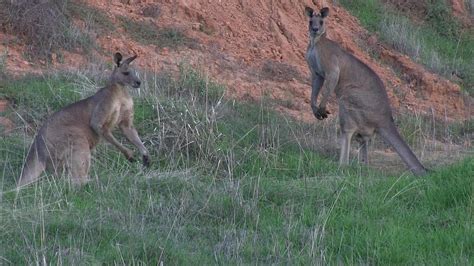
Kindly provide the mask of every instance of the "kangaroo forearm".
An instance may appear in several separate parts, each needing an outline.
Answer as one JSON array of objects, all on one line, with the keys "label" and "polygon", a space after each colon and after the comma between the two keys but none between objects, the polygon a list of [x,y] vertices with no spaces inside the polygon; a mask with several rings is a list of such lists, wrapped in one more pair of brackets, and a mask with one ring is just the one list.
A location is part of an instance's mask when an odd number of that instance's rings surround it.
[{"label": "kangaroo forearm", "polygon": [[138,133],[134,127],[123,127],[122,130],[124,134],[130,142],[136,146],[139,150],[142,155],[148,155],[148,151],[141,140],[138,134]]},{"label": "kangaroo forearm", "polygon": [[338,76],[336,77],[331,77],[325,81],[321,94],[321,99],[319,105],[320,108],[325,108],[329,99],[330,96],[334,93],[337,82]]},{"label": "kangaroo forearm", "polygon": [[327,104],[329,97],[331,93],[331,92],[326,90],[325,93],[322,93],[321,98],[319,105],[319,108],[325,108]]},{"label": "kangaroo forearm", "polygon": [[311,85],[312,89],[311,96],[311,105],[312,107],[316,107],[317,105],[317,99],[324,81],[324,79],[318,75],[313,75],[312,79],[312,83]]},{"label": "kangaroo forearm", "polygon": [[121,144],[116,139],[112,134],[111,132],[105,132],[103,135],[104,138],[110,143],[116,147],[123,153],[127,155],[128,155],[129,151],[128,149]]},{"label": "kangaroo forearm", "polygon": [[330,95],[332,95],[337,85],[339,78],[339,72],[340,74],[339,68],[335,68],[330,70],[327,70],[326,73],[325,79],[320,80],[325,82],[320,86],[320,90],[321,98],[319,105],[319,108],[325,108]]}]

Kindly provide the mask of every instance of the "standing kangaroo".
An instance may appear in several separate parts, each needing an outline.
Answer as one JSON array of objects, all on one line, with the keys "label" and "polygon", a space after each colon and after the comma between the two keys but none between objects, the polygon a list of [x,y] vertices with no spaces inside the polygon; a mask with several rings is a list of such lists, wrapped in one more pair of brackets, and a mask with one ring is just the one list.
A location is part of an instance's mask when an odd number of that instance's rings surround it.
[{"label": "standing kangaroo", "polygon": [[127,85],[138,89],[141,83],[135,72],[129,65],[137,56],[131,57],[123,61],[121,53],[116,53],[114,57],[115,66],[107,86],[99,90],[96,94],[67,106],[55,113],[46,121],[37,134],[28,154],[19,179],[16,186],[20,187],[29,184],[39,179],[41,173],[46,169],[54,170],[56,173],[61,170],[67,170],[72,179],[72,183],[80,185],[87,182],[92,150],[102,137],[115,146],[124,154],[129,161],[133,161],[133,152],[118,142],[112,134],[112,130],[118,125],[128,140],[132,142],[139,150],[142,155],[144,166],[149,166],[149,157],[148,152],[140,139],[136,130],[133,125],[133,100],[125,88]]},{"label": "standing kangaroo", "polygon": [[[327,101],[330,95],[335,92],[339,105],[339,112],[341,131],[341,142],[340,165],[344,165],[349,163],[350,142],[354,134],[358,137],[361,147],[360,161],[368,164],[368,143],[372,135],[377,132],[393,147],[412,172],[416,175],[425,175],[426,170],[399,134],[394,122],[387,94],[383,83],[374,71],[365,64],[344,50],[335,42],[326,38],[326,28],[325,19],[330,11],[327,7],[321,9],[318,15],[312,8],[306,7],[305,12],[309,19],[309,30],[310,40],[306,54],[306,59],[310,69],[312,81],[311,105],[313,113],[318,120],[326,119],[329,113],[326,108]],[[318,108],[316,99],[321,91],[321,99]]]}]

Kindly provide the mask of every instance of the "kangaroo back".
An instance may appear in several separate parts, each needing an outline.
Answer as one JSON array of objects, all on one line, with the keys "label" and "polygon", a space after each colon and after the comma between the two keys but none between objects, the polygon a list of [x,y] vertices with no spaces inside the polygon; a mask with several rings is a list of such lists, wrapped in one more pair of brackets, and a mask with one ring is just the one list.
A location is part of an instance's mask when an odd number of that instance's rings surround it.
[{"label": "kangaroo back", "polygon": [[402,138],[399,133],[397,129],[393,123],[392,123],[387,126],[382,127],[378,128],[379,133],[396,151],[405,163],[410,169],[414,174],[420,176],[426,174],[426,170],[423,165],[422,165],[406,143]]}]

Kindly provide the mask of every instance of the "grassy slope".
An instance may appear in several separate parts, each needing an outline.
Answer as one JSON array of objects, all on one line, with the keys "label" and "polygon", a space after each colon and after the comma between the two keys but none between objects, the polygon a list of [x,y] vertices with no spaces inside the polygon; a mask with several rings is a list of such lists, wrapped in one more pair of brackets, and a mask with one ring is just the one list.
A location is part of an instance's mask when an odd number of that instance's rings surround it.
[{"label": "grassy slope", "polygon": [[426,18],[417,18],[426,20],[421,24],[411,21],[410,15],[396,11],[380,1],[372,0],[341,0],[340,3],[359,19],[363,26],[372,32],[376,32],[382,40],[391,45],[399,51],[406,54],[436,73],[449,78],[453,70],[463,77],[461,85],[470,95],[474,94],[474,54],[474,31],[467,29],[462,29],[459,23],[452,15],[449,8],[444,0],[434,0],[427,3],[428,14]]},{"label": "grassy slope", "polygon": [[[0,200],[0,261],[16,264],[27,263],[156,263],[161,260],[169,264],[289,263],[294,264],[337,263],[470,264],[474,259],[473,217],[474,161],[471,157],[423,178],[402,174],[393,176],[357,166],[338,169],[335,158],[315,151],[310,141],[320,137],[321,130],[318,125],[304,125],[273,113],[259,104],[222,103],[220,95],[223,88],[195,72],[183,68],[180,78],[149,75],[143,90],[136,97],[136,125],[146,145],[151,149],[154,161],[151,169],[143,170],[139,164],[130,164],[114,149],[104,143],[98,146],[90,175],[95,181],[80,189],[71,189],[63,179],[48,178],[16,194],[12,190],[31,139],[18,132],[0,139],[0,163],[3,167]],[[16,81],[3,86],[2,93],[12,98],[17,105],[17,115],[32,125],[40,124],[44,116],[90,92],[68,78],[50,77]]]}]

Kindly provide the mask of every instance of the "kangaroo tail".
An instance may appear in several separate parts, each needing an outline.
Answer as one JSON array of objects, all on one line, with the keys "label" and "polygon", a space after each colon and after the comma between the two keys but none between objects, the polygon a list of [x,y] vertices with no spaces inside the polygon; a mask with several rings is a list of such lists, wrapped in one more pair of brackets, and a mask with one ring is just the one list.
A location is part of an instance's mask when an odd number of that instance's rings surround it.
[{"label": "kangaroo tail", "polygon": [[378,129],[379,134],[394,148],[404,162],[415,175],[421,176],[427,173],[427,169],[423,166],[409,147],[400,135],[395,125],[392,123],[386,127],[382,127]]},{"label": "kangaroo tail", "polygon": [[42,172],[45,170],[46,166],[47,157],[46,150],[46,146],[44,141],[41,137],[41,135],[37,135],[35,139],[29,150],[25,163],[22,169],[21,175],[17,183],[17,188],[22,187],[34,182],[38,180]]}]

